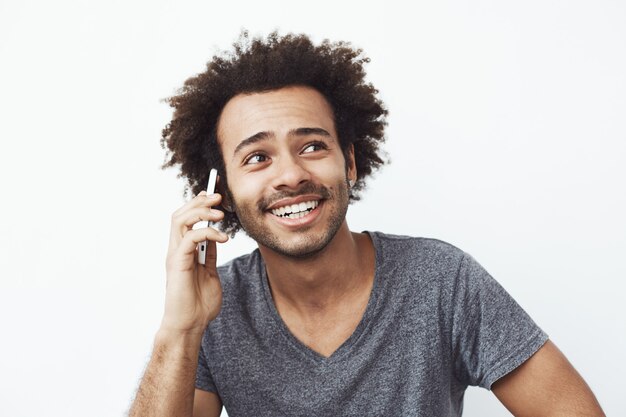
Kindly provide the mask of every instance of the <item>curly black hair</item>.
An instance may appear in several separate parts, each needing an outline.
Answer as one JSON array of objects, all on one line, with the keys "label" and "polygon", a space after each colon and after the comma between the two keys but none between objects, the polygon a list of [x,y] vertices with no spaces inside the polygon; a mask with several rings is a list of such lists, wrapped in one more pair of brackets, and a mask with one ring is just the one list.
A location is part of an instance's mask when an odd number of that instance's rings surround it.
[{"label": "curly black hair", "polygon": [[[349,43],[324,41],[319,45],[315,46],[307,35],[288,34],[281,37],[276,31],[263,38],[251,38],[244,30],[230,52],[218,53],[208,62],[206,71],[187,79],[177,94],[164,100],[175,110],[172,119],[162,132],[161,145],[163,149],[167,148],[163,169],[181,164],[179,176],[187,179],[184,195],[188,196],[190,189],[194,196],[206,188],[210,168],[218,168],[224,192],[230,195],[220,147],[217,140],[217,125],[222,111],[228,101],[236,95],[275,90],[289,86],[309,86],[320,92],[328,101],[333,111],[335,126],[345,156],[353,143],[358,178],[351,190],[350,200],[359,200],[359,193],[365,186],[364,179],[384,163],[379,146],[384,140],[387,111],[373,86],[365,81],[364,63],[370,62],[361,49],[353,49]],[[225,210],[225,216],[220,225],[221,230],[233,236],[241,227],[237,214]]]}]

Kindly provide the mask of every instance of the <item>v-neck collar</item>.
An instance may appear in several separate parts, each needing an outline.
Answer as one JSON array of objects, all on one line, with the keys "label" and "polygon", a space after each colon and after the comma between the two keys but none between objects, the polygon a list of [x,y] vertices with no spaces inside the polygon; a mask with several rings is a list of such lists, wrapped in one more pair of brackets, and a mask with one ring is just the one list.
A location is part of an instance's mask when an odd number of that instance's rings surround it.
[{"label": "v-neck collar", "polygon": [[373,245],[375,254],[375,263],[373,284],[367,305],[362,317],[352,334],[333,352],[330,356],[326,357],[307,346],[294,336],[285,323],[277,310],[270,290],[266,268],[262,256],[259,257],[261,263],[260,268],[263,291],[269,314],[275,322],[280,332],[285,338],[290,346],[310,360],[318,364],[329,364],[340,360],[350,352],[352,347],[364,333],[370,324],[372,316],[376,309],[381,279],[378,272],[381,264],[382,264],[380,243],[375,233],[363,231],[369,235]]}]

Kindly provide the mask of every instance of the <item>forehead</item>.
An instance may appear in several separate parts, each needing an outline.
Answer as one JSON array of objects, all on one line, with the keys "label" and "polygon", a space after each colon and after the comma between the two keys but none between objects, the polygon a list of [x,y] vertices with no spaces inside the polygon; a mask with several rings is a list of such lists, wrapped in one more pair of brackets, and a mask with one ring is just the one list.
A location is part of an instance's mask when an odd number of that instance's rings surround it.
[{"label": "forehead", "polygon": [[313,88],[302,86],[293,86],[271,91],[248,94],[240,94],[229,100],[223,109],[218,124],[218,140],[225,156],[230,155],[237,145],[243,140],[260,132],[266,132],[271,133],[278,137],[293,129],[305,127],[310,128],[318,127],[326,130],[336,138],[334,126],[334,116],[330,105],[323,95]]}]

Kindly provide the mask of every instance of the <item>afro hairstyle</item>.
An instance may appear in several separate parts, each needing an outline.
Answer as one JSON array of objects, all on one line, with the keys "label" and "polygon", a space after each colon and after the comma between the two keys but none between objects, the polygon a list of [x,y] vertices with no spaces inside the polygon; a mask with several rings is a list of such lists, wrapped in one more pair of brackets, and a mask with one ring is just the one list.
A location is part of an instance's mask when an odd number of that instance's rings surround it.
[{"label": "afro hairstyle", "polygon": [[[384,131],[387,113],[385,106],[377,96],[378,92],[365,78],[364,64],[369,62],[362,50],[353,48],[349,43],[324,41],[316,46],[307,35],[289,34],[282,36],[274,31],[265,38],[251,38],[244,30],[230,51],[218,53],[207,63],[205,71],[188,79],[175,95],[164,100],[174,109],[172,119],[162,131],[161,146],[167,150],[163,169],[179,165],[181,171],[178,176],[188,180],[183,195],[195,195],[206,188],[210,169],[215,167],[220,173],[220,182],[226,194],[230,196],[221,150],[217,138],[217,127],[221,113],[227,102],[237,95],[276,90],[290,86],[308,86],[320,92],[326,99],[333,110],[335,127],[345,156],[353,144],[358,179],[351,189],[350,200],[358,200],[367,176],[384,164],[379,145],[385,140]],[[235,212],[224,210],[224,217],[218,228],[232,236],[242,228]]]}]

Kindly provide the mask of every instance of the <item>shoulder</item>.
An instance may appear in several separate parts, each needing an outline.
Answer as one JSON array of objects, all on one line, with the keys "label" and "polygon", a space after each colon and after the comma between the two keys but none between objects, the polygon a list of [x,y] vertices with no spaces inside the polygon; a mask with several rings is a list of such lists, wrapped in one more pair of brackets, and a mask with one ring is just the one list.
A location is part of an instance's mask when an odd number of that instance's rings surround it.
[{"label": "shoulder", "polygon": [[377,276],[381,277],[387,287],[409,294],[421,294],[420,297],[426,296],[433,300],[440,299],[443,295],[453,293],[466,258],[466,253],[454,245],[439,239],[386,234],[379,232],[368,232],[375,247]]},{"label": "shoulder", "polygon": [[461,262],[466,255],[466,253],[454,245],[442,240],[432,238],[387,234],[380,232],[367,232],[371,237],[377,253],[377,261],[386,263],[391,262],[399,265],[412,266],[429,269],[433,268],[442,269],[458,269]]}]

